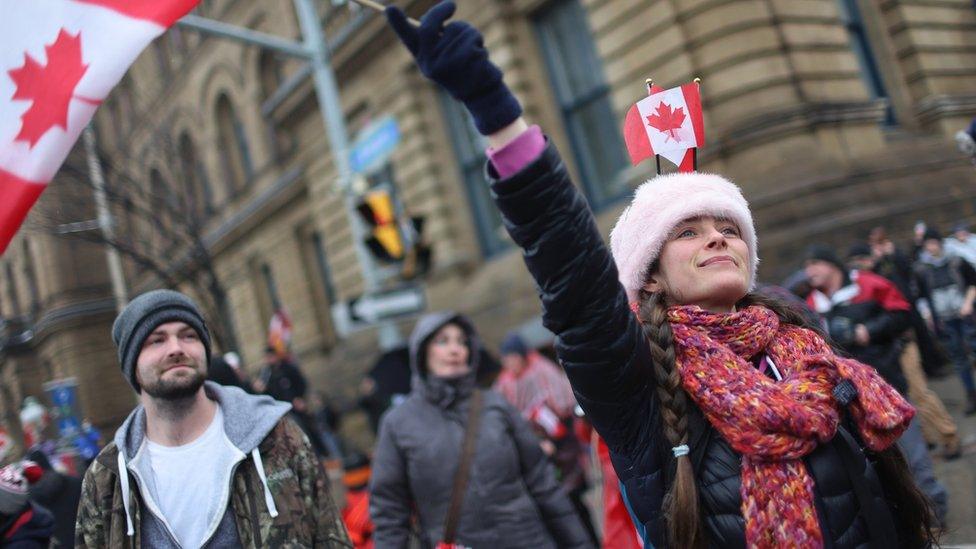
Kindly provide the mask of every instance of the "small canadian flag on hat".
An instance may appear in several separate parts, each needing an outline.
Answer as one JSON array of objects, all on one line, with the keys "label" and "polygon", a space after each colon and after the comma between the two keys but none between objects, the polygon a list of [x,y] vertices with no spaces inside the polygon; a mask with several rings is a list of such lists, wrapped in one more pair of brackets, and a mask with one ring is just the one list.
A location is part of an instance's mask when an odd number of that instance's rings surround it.
[{"label": "small canadian flag on hat", "polygon": [[638,102],[630,108],[625,118],[624,129],[625,142],[633,165],[656,155],[663,156],[686,171],[691,171],[689,159],[693,149],[703,146],[705,142],[701,103],[699,88],[697,83],[690,83],[666,90],[654,86],[649,96]]},{"label": "small canadian flag on hat", "polygon": [[178,19],[195,7],[199,0],[0,0],[0,101],[0,254],[4,250],[33,204],[57,171],[98,106],[144,48]]}]

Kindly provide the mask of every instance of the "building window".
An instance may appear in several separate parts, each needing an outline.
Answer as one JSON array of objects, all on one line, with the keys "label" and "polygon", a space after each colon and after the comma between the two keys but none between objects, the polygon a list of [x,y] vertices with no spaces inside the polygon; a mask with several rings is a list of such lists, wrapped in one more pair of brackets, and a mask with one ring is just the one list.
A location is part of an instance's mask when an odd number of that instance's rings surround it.
[{"label": "building window", "polygon": [[[868,37],[866,31],[860,9],[857,4],[857,0],[839,0],[842,21],[849,34],[851,45],[859,63],[861,77],[865,84],[872,99],[888,99],[888,95]],[[883,125],[892,126],[897,124],[895,113],[888,100]]]},{"label": "building window", "polygon": [[338,300],[338,295],[336,290],[323,239],[319,232],[314,232],[311,236],[316,265],[327,299],[330,304],[335,304]]},{"label": "building window", "polygon": [[37,278],[37,273],[34,264],[33,254],[28,240],[23,239],[22,251],[24,260],[23,268],[25,277],[30,295],[30,310],[35,313],[40,309],[40,296]]},{"label": "building window", "polygon": [[274,52],[267,50],[263,50],[260,55],[258,63],[259,67],[259,78],[263,100],[268,100],[279,87],[281,80],[281,73],[280,64],[277,57]]},{"label": "building window", "polygon": [[246,135],[242,124],[236,114],[235,109],[226,95],[221,95],[217,102],[216,112],[217,120],[218,140],[223,168],[228,181],[228,197],[232,197],[243,188],[253,174],[253,170]]},{"label": "building window", "polygon": [[281,302],[276,283],[270,265],[265,263],[261,265],[261,274],[265,287],[266,294],[272,308],[272,312],[277,311],[281,308]]},{"label": "building window", "polygon": [[584,189],[593,207],[597,209],[628,193],[630,189],[621,173],[628,163],[618,121],[609,100],[609,88],[603,75],[602,66],[589,31],[585,12],[578,0],[560,0],[539,12],[534,18],[534,24],[572,148]]},{"label": "building window", "polygon": [[170,56],[170,54],[167,41],[163,38],[158,38],[153,44],[154,55],[161,78],[165,79],[169,77],[172,71]]},{"label": "building window", "polygon": [[442,91],[440,92],[442,109],[446,119],[455,156],[474,217],[479,244],[485,257],[490,257],[504,250],[508,245],[501,217],[491,197],[484,172],[486,160],[485,151],[488,145],[486,139],[478,133],[471,117],[464,106]]},{"label": "building window", "polygon": [[205,170],[198,158],[192,139],[186,132],[179,137],[179,155],[186,200],[197,219],[201,220],[213,209],[212,196]]},{"label": "building window", "polygon": [[122,145],[125,141],[125,132],[128,124],[132,124],[134,115],[133,94],[131,80],[127,77],[123,77],[112,93],[113,98],[111,115],[113,126],[115,133],[115,141],[118,147],[122,147]]},{"label": "building window", "polygon": [[11,316],[15,317],[20,316],[21,312],[20,302],[15,279],[14,276],[14,270],[11,262],[5,262],[5,270],[7,290],[9,300],[11,307]]},{"label": "building window", "polygon": [[187,47],[186,40],[179,26],[175,25],[169,29],[166,34],[166,39],[168,43],[169,51],[181,57],[185,56],[187,52]]},{"label": "building window", "polygon": [[152,211],[157,212],[148,229],[149,235],[150,249],[159,252],[167,251],[175,242],[174,234],[175,222],[179,214],[179,208],[176,202],[175,194],[158,169],[151,169],[150,174],[150,188],[149,193],[150,201],[147,205]]}]

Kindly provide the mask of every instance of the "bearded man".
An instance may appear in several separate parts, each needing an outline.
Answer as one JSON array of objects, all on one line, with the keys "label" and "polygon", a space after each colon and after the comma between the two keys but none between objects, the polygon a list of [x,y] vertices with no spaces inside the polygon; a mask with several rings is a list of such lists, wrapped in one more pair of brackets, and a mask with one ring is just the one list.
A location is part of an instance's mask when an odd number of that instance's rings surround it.
[{"label": "bearded man", "polygon": [[352,547],[330,494],[329,483],[306,437],[287,415],[292,405],[264,396],[250,395],[238,388],[205,382],[211,355],[210,333],[195,303],[182,293],[158,289],[138,296],[120,313],[111,330],[124,376],[138,394],[139,404],[85,473],[76,529],[76,547]]}]

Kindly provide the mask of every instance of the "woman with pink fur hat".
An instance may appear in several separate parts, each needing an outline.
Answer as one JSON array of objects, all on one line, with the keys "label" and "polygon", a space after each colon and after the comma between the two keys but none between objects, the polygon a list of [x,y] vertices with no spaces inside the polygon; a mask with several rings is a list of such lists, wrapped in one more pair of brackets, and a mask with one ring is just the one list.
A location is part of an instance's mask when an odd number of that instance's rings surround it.
[{"label": "woman with pink fur hat", "polygon": [[414,28],[398,8],[386,8],[389,22],[425,74],[466,106],[480,132],[488,137],[490,186],[510,236],[524,251],[525,263],[536,281],[544,306],[544,324],[558,336],[556,347],[581,406],[607,444],[637,526],[648,543],[656,547],[926,547],[934,542],[931,512],[911,478],[896,443],[915,410],[869,366],[837,355],[816,328],[806,326],[801,315],[784,304],[753,294],[758,260],[757,238],[748,205],[737,185],[718,175],[687,173],[659,176],[641,185],[612,231],[607,249],[585,200],[575,188],[555,148],[537,127],[525,124],[519,104],[488,57],[480,33],[465,22],[447,22],[456,8],[452,2],[441,2]]}]

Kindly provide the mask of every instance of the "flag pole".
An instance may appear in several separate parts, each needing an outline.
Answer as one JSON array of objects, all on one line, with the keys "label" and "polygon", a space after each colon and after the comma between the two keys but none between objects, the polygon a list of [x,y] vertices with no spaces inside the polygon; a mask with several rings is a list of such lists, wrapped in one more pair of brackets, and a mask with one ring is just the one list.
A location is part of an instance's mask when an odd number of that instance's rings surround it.
[{"label": "flag pole", "polygon": [[[693,169],[696,173],[698,170],[698,159],[697,155],[698,147],[694,147],[692,151],[693,156],[692,161],[693,159]],[[702,79],[700,77],[696,77],[693,81],[699,89],[699,97],[700,95],[700,91],[701,83]]]},{"label": "flag pole", "polygon": [[[645,83],[646,89],[648,96],[652,95],[653,83],[653,78],[646,78]],[[661,170],[660,155],[655,154],[656,167],[656,171],[657,175],[661,175]]]},{"label": "flag pole", "polygon": [[[360,5],[374,10],[383,13],[385,10],[385,6],[374,0],[352,0],[356,3]],[[408,17],[407,20],[409,23],[416,27],[420,27],[420,22],[413,18]]]}]

